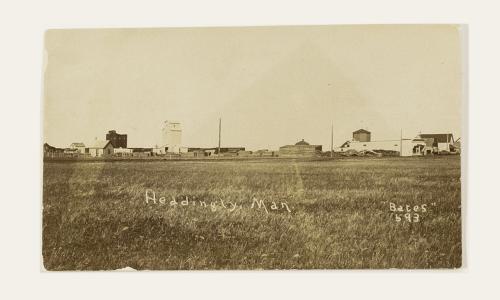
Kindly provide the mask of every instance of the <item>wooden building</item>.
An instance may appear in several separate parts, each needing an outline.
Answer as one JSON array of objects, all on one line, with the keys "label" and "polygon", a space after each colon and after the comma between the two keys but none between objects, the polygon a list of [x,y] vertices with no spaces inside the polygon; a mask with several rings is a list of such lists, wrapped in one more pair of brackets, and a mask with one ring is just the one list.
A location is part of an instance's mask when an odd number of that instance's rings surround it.
[{"label": "wooden building", "polygon": [[312,157],[321,155],[322,149],[322,145],[311,145],[302,139],[302,140],[293,145],[287,145],[280,147],[279,152],[279,157]]},{"label": "wooden building", "polygon": [[105,157],[112,156],[114,153],[114,148],[111,142],[112,141],[106,140],[108,141],[97,141],[91,146],[87,148],[85,148],[85,153],[90,155],[92,157]]},{"label": "wooden building", "polygon": [[371,140],[371,132],[368,131],[364,129],[360,129],[358,130],[353,132],[353,139],[354,141],[363,142],[370,142]]},{"label": "wooden building", "polygon": [[75,142],[70,145],[70,149],[75,149],[80,153],[85,153],[85,148],[86,148],[84,143],[80,142]]},{"label": "wooden building", "polygon": [[456,152],[456,150],[454,144],[455,142],[452,133],[446,133],[442,134],[418,134],[421,139],[429,140],[429,142],[432,138],[432,146],[434,150],[434,152],[438,153],[443,151],[450,152]]}]

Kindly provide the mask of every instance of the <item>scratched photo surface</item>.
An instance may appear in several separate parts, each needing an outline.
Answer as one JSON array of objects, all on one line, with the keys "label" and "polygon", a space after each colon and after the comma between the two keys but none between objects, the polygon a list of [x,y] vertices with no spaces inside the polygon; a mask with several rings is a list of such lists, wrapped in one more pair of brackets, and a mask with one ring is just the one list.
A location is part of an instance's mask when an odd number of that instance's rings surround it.
[{"label": "scratched photo surface", "polygon": [[462,266],[461,176],[462,110],[464,99],[464,27],[457,25],[352,25],[348,26],[313,26],[121,29],[58,29],[45,32],[43,77],[43,158],[42,243],[43,267],[47,270],[178,270],[415,269],[458,268]]}]

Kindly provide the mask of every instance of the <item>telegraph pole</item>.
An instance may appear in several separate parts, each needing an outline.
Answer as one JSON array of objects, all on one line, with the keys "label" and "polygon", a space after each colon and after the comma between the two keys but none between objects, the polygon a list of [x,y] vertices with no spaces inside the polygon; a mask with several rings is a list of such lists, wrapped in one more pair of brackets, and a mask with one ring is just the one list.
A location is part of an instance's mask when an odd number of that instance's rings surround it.
[{"label": "telegraph pole", "polygon": [[220,156],[221,139],[221,118],[219,118],[219,132],[218,147],[218,156]]},{"label": "telegraph pole", "polygon": [[331,131],[331,146],[330,157],[334,158],[333,157],[333,124],[332,122]]},{"label": "telegraph pole", "polygon": [[402,135],[403,131],[401,127],[400,138],[400,156],[403,156],[402,149],[403,145],[402,147],[403,136]]}]

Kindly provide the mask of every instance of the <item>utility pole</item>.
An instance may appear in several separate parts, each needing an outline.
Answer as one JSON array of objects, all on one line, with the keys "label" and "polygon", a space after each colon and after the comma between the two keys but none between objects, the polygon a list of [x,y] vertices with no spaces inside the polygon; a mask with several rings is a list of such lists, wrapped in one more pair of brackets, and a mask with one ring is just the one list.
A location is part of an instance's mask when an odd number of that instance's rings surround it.
[{"label": "utility pole", "polygon": [[449,138],[448,132],[446,135],[446,142],[447,144],[446,145],[447,151],[450,151]]},{"label": "utility pole", "polygon": [[400,156],[403,156],[402,149],[403,145],[402,147],[403,136],[402,133],[403,135],[403,131],[401,127],[400,138]]},{"label": "utility pole", "polygon": [[333,157],[333,123],[332,121],[331,132],[331,146],[330,157],[334,158]]},{"label": "utility pole", "polygon": [[218,147],[218,156],[220,156],[221,139],[221,118],[219,118],[219,132]]}]

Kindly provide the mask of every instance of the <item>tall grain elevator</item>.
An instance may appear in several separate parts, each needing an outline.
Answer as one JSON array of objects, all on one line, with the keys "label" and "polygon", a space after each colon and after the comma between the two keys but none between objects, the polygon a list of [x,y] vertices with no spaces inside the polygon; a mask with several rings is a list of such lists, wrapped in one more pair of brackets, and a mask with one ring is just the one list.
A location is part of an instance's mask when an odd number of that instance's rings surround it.
[{"label": "tall grain elevator", "polygon": [[162,146],[166,148],[166,152],[179,153],[182,143],[182,128],[180,122],[165,120],[163,124],[162,129]]}]

